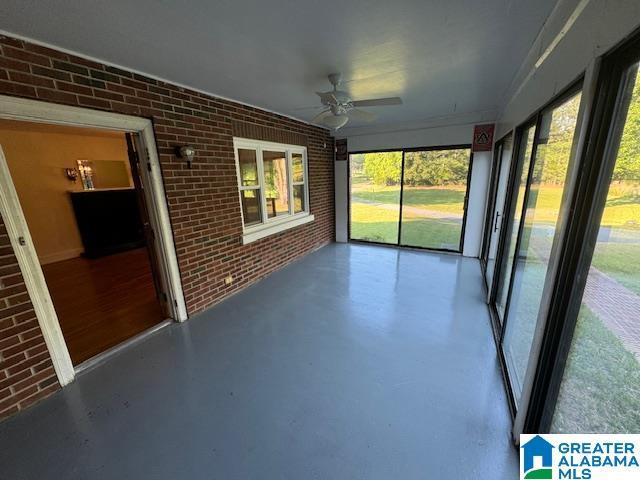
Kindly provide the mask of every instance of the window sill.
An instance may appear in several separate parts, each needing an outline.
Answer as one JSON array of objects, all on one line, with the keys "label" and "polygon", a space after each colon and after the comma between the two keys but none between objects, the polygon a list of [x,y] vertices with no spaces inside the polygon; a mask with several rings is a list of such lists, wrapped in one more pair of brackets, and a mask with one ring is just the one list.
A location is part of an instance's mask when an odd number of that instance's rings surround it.
[{"label": "window sill", "polygon": [[306,214],[301,216],[296,216],[286,220],[284,220],[275,224],[269,224],[261,225],[245,230],[243,237],[243,244],[245,245],[266,237],[307,223],[314,221],[314,214]]}]

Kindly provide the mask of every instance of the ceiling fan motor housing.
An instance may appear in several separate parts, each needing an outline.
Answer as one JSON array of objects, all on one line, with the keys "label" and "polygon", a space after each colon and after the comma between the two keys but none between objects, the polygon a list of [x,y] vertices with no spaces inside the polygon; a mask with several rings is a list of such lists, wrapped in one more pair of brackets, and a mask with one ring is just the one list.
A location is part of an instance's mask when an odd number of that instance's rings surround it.
[{"label": "ceiling fan motor housing", "polygon": [[321,98],[321,103],[328,106],[335,105],[346,105],[351,103],[351,99],[347,92],[342,91],[338,90],[335,90],[330,92],[326,92]]}]

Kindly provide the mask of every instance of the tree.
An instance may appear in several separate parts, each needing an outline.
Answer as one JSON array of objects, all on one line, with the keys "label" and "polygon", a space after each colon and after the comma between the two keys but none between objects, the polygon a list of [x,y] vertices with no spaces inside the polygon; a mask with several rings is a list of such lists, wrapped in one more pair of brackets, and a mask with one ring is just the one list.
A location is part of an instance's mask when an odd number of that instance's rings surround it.
[{"label": "tree", "polygon": [[552,111],[544,114],[542,119],[536,152],[532,182],[538,184],[559,185],[565,182],[574,141],[576,124],[581,97],[577,95]]},{"label": "tree", "polygon": [[615,168],[613,174],[613,179],[618,181],[627,180],[640,181],[640,77],[637,77],[634,87],[618,152]]},{"label": "tree", "polygon": [[415,186],[435,186],[463,184],[466,182],[470,160],[470,151],[467,149],[455,149],[451,150],[440,150],[409,152],[405,153],[405,162],[404,181],[406,185]]},{"label": "tree", "polygon": [[402,152],[379,152],[375,153],[368,153],[364,154],[363,169],[364,174],[372,180],[374,184],[387,186],[396,185],[400,183],[402,163]]}]

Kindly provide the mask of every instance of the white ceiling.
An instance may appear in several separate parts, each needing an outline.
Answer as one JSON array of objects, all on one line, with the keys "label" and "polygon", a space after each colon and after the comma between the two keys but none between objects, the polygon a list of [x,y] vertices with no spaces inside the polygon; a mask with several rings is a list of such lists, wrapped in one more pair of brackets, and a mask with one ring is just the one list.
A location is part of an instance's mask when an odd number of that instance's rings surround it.
[{"label": "white ceiling", "polygon": [[0,14],[0,29],[221,96],[306,120],[311,119],[317,111],[302,108],[320,103],[314,92],[331,89],[325,75],[339,70],[345,77],[344,89],[355,99],[402,96],[403,106],[369,108],[379,115],[376,125],[425,121],[434,118],[485,112],[490,115],[502,104],[504,95],[556,0],[228,0],[119,0],[101,1],[53,0],[45,2],[30,0],[4,0]]}]

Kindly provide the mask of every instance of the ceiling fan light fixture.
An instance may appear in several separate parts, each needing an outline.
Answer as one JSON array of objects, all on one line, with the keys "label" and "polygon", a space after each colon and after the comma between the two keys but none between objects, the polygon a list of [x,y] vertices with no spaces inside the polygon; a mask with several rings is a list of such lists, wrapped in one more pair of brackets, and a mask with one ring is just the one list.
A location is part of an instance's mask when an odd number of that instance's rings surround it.
[{"label": "ceiling fan light fixture", "polygon": [[322,123],[326,126],[335,130],[339,129],[343,126],[348,122],[349,118],[346,114],[342,113],[341,114],[333,115],[328,116],[322,119]]},{"label": "ceiling fan light fixture", "polygon": [[322,105],[325,109],[321,112],[313,117],[310,123],[319,123],[331,129],[337,130],[343,126],[351,119],[355,121],[370,122],[376,120],[376,113],[361,110],[356,107],[375,107],[401,105],[403,101],[398,97],[376,98],[372,99],[352,100],[349,93],[338,89],[342,79],[342,75],[338,73],[329,74],[329,80],[333,87],[333,90],[326,92],[316,92],[320,99]]}]

